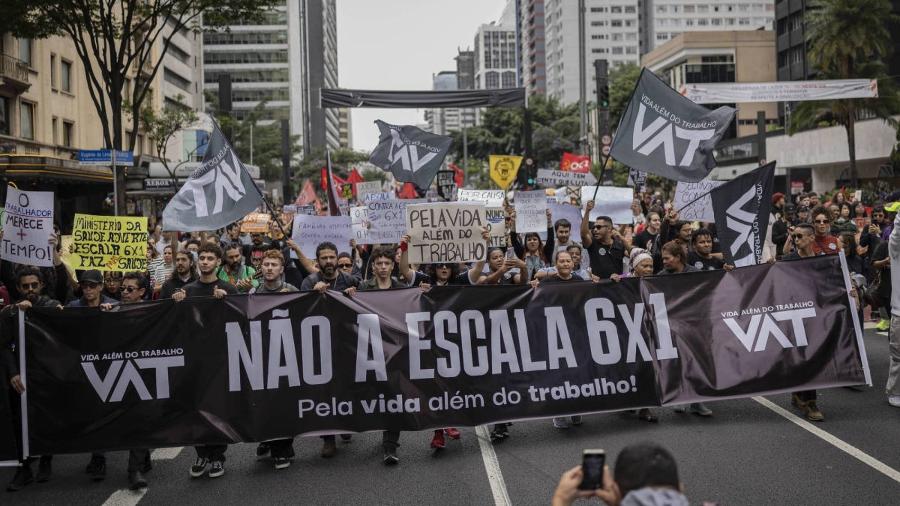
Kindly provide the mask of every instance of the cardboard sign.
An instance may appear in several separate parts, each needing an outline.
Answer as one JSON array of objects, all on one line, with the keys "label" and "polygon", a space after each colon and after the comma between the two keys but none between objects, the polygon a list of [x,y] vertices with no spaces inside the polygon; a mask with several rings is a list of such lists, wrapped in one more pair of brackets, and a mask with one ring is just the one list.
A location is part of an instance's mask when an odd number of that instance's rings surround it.
[{"label": "cardboard sign", "polygon": [[22,191],[10,186],[7,190],[7,198],[2,218],[2,228],[4,232],[0,252],[0,258],[19,264],[46,267],[53,266],[53,249],[48,243],[53,231],[54,192]]},{"label": "cardboard sign", "polygon": [[392,192],[374,192],[366,194],[364,199],[360,200],[361,204],[362,203],[373,201],[379,201],[396,200],[396,195]]},{"label": "cardboard sign", "polygon": [[356,193],[358,202],[365,202],[368,194],[374,193],[378,193],[382,192],[382,183],[379,181],[367,181],[365,182],[361,182],[355,183],[356,187]]},{"label": "cardboard sign", "polygon": [[515,198],[516,223],[515,228],[517,233],[539,232],[546,231],[546,221],[547,200],[546,193],[542,190],[536,191],[526,191],[516,192]]},{"label": "cardboard sign", "polygon": [[351,220],[349,216],[320,216],[296,214],[293,221],[292,239],[299,245],[301,250],[307,258],[315,260],[316,256],[316,247],[323,242],[332,242],[338,248],[338,252],[349,251],[349,242],[352,236],[351,231]]},{"label": "cardboard sign", "polygon": [[264,213],[249,213],[242,221],[240,231],[243,233],[267,233],[269,230],[269,223],[271,219],[271,215]]},{"label": "cardboard sign", "polygon": [[509,242],[505,218],[506,214],[503,208],[486,208],[486,218],[490,227],[490,247],[507,247]]},{"label": "cardboard sign", "polygon": [[563,186],[574,186],[597,185],[596,177],[591,172],[577,172],[547,169],[538,169],[537,176],[535,181],[537,185],[548,187]]},{"label": "cardboard sign", "polygon": [[440,197],[447,201],[455,200],[458,187],[457,186],[455,178],[455,171],[451,170],[442,170],[437,172],[436,179],[437,192]]},{"label": "cardboard sign", "polygon": [[503,205],[505,195],[503,190],[481,190],[459,189],[457,193],[457,202],[481,202],[487,207],[502,207]]},{"label": "cardboard sign", "polygon": [[680,220],[689,221],[715,222],[710,191],[725,183],[725,181],[718,181],[705,179],[695,183],[683,182],[678,182],[677,185],[673,204],[675,209],[678,210]]},{"label": "cardboard sign", "polygon": [[376,200],[368,201],[365,205],[352,207],[350,215],[352,236],[358,244],[375,244],[398,243],[406,231],[405,207],[409,204],[409,200],[396,200]]},{"label": "cardboard sign", "polygon": [[[631,209],[634,197],[634,192],[632,188],[626,187],[620,187],[600,186],[596,193],[595,204],[589,218],[592,222],[599,216],[607,216],[611,218],[614,224],[633,224],[633,213]],[[581,194],[582,210],[586,204],[594,195],[595,187],[591,186],[587,186],[581,188]]]},{"label": "cardboard sign", "polygon": [[410,205],[406,207],[406,219],[407,231],[411,238],[409,246],[409,261],[414,264],[453,263],[486,260],[487,246],[482,237],[482,229],[487,223],[484,205],[479,203],[460,203],[435,203]]},{"label": "cardboard sign", "polygon": [[148,242],[148,217],[122,217],[75,214],[72,237],[71,257],[74,269],[126,272],[131,271],[146,271],[148,264],[147,254]]}]

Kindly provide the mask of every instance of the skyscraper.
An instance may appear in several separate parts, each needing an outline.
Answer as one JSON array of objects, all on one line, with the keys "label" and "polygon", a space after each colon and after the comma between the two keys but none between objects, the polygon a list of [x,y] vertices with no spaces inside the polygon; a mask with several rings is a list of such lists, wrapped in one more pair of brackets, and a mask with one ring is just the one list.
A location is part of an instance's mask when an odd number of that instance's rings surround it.
[{"label": "skyscraper", "polygon": [[505,25],[495,22],[481,25],[477,30],[474,41],[474,55],[475,89],[481,89],[512,88],[517,86],[516,46],[515,25]]},{"label": "skyscraper", "polygon": [[528,95],[546,93],[546,72],[545,49],[544,16],[544,0],[517,0],[519,4],[520,29],[519,70],[522,86],[524,86]]}]

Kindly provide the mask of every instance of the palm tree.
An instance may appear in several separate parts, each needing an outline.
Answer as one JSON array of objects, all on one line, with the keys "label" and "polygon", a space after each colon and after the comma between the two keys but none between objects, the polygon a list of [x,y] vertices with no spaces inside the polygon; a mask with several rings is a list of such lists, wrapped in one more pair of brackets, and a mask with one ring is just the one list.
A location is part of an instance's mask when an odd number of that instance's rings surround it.
[{"label": "palm tree", "polygon": [[867,99],[839,99],[827,101],[802,102],[795,108],[790,126],[790,134],[823,122],[842,125],[847,130],[851,186],[856,187],[858,178],[855,148],[855,122],[860,119],[874,117],[881,118],[896,128],[899,124],[890,116],[900,112],[900,97],[892,79],[888,78],[885,62],[893,50],[889,24],[898,18],[893,14],[890,0],[813,0],[808,7],[806,24],[810,46],[808,57],[819,79],[837,79],[866,78],[878,80],[879,98]]}]

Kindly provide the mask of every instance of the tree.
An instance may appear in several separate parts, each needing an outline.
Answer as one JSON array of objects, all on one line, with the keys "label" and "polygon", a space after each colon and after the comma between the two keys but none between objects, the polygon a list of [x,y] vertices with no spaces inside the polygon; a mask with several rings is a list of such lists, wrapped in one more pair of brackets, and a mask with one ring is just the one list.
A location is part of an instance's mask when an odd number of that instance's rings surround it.
[{"label": "tree", "polygon": [[[29,0],[0,0],[0,33],[9,32],[18,37],[33,38],[64,36],[71,40],[85,71],[88,91],[99,117],[106,145],[115,149],[133,149],[141,124],[141,110],[151,91],[152,83],[171,44],[172,36],[182,30],[197,30],[201,14],[205,28],[223,27],[232,19],[261,19],[263,11],[277,4],[274,0]],[[126,120],[125,112],[130,116],[131,126],[127,140],[123,139],[123,127]],[[125,96],[125,83],[132,80],[131,96]],[[120,188],[124,188],[124,176],[121,172],[116,175]],[[119,192],[120,207],[124,209],[124,192]]]},{"label": "tree", "polygon": [[[175,177],[174,169],[169,167],[167,155],[167,148],[170,141],[175,134],[198,120],[197,114],[187,106],[165,108],[158,114],[150,105],[145,105],[141,112],[141,120],[148,138],[153,144],[162,164],[174,181]],[[176,98],[181,102],[181,95]]]},{"label": "tree", "polygon": [[858,185],[855,145],[855,123],[864,116],[881,118],[896,128],[898,123],[890,116],[900,111],[900,98],[892,79],[888,78],[885,62],[892,52],[892,41],[887,22],[896,22],[897,18],[892,12],[892,6],[890,0],[816,0],[807,11],[807,28],[810,38],[809,58],[820,79],[840,79],[861,78],[878,79],[879,99],[839,99],[835,100],[802,102],[797,105],[791,117],[790,133],[817,125],[823,121],[843,126],[847,132],[850,168],[849,173],[852,188]]},{"label": "tree", "polygon": [[610,129],[615,130],[623,113],[627,107],[628,102],[640,76],[641,71],[641,67],[634,63],[627,63],[613,66],[609,74],[610,108]]}]

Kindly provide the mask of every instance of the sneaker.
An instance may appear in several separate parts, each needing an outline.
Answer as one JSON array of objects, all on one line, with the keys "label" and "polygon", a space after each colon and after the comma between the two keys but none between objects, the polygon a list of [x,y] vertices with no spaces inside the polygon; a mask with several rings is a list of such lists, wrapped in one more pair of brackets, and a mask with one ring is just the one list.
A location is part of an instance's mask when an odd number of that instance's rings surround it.
[{"label": "sneaker", "polygon": [[12,480],[8,485],[6,490],[9,492],[13,492],[18,491],[34,481],[34,478],[31,469],[30,464],[23,464],[16,472]]},{"label": "sneaker", "polygon": [[648,422],[653,423],[657,423],[658,419],[649,408],[643,408],[637,411],[637,415],[638,419]]},{"label": "sneaker", "polygon": [[146,479],[142,475],[140,471],[128,472],[129,489],[135,491],[144,488],[148,486]]},{"label": "sneaker", "polygon": [[582,425],[582,416],[572,416],[571,419],[571,424],[574,426],[578,426]]},{"label": "sneaker", "polygon": [[797,408],[804,411],[806,410],[806,404],[807,402],[800,399],[799,395],[795,394],[792,394],[791,400],[791,404]]},{"label": "sneaker", "polygon": [[39,483],[43,483],[49,481],[52,471],[52,456],[42,456],[40,459],[36,476],[36,481]]},{"label": "sneaker", "polygon": [[684,405],[681,405],[674,407],[674,412],[677,413],[686,413],[687,409],[688,408]]},{"label": "sneaker", "polygon": [[433,437],[429,446],[434,449],[441,449],[445,448],[446,444],[444,436],[443,430],[435,430]]},{"label": "sneaker", "polygon": [[211,478],[217,478],[223,476],[225,473],[224,463],[221,461],[212,461],[210,469],[208,475]]},{"label": "sneaker", "polygon": [[323,441],[323,446],[321,452],[321,458],[332,458],[336,453],[336,444],[334,438],[330,438]]},{"label": "sneaker", "polygon": [[713,413],[705,404],[701,403],[694,403],[690,405],[691,412],[697,415],[704,417],[712,417]]},{"label": "sneaker", "polygon": [[569,424],[565,417],[556,417],[558,418],[553,418],[553,427],[557,429],[567,429],[569,428]]},{"label": "sneaker", "polygon": [[86,468],[86,473],[90,475],[93,481],[101,481],[105,479],[106,473],[106,464],[105,457],[100,455],[93,455]]},{"label": "sneaker", "polygon": [[257,460],[261,460],[265,458],[270,456],[270,448],[268,444],[264,443],[260,443],[256,450],[256,456]]},{"label": "sneaker", "polygon": [[885,319],[881,319],[875,326],[875,330],[883,332],[884,331],[888,331],[890,327],[890,321]]},{"label": "sneaker", "polygon": [[900,407],[900,395],[892,395],[888,397],[888,402],[890,406],[896,407]]},{"label": "sneaker", "polygon": [[399,462],[399,458],[394,448],[390,449],[385,448],[384,451],[383,464],[390,466],[397,465]]},{"label": "sneaker", "polygon": [[461,433],[458,429],[454,428],[450,427],[452,428],[445,428],[444,431],[448,437],[455,440],[459,440],[461,437]]},{"label": "sneaker", "polygon": [[805,413],[807,420],[819,422],[824,420],[824,415],[817,409],[816,401],[812,400],[807,402],[806,405]]},{"label": "sneaker", "polygon": [[206,473],[210,463],[208,459],[201,457],[197,457],[195,463],[191,466],[190,471],[190,477],[195,478],[201,477]]},{"label": "sneaker", "polygon": [[286,457],[276,457],[272,460],[274,461],[274,466],[275,470],[279,470],[288,468],[291,464],[291,459]]}]

